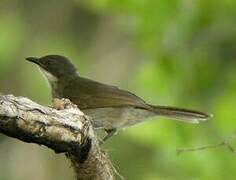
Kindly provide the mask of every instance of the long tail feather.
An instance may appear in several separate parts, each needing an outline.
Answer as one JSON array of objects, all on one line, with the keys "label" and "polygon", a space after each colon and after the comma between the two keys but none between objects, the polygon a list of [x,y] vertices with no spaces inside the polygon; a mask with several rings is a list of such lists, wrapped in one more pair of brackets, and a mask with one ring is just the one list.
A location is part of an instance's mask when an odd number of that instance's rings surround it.
[{"label": "long tail feather", "polygon": [[160,106],[156,106],[150,105],[155,113],[158,115],[166,117],[169,117],[173,119],[189,123],[199,123],[199,121],[204,121],[210,118],[213,115],[209,115],[205,113],[193,110],[184,109],[172,107]]}]

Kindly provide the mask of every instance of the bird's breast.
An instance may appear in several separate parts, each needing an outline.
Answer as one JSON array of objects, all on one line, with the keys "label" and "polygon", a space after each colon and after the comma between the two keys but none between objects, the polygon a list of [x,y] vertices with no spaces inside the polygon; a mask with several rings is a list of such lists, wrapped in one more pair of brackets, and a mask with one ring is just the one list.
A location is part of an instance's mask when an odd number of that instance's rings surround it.
[{"label": "bird's breast", "polygon": [[52,93],[52,97],[55,98],[62,98],[62,94],[60,86],[60,83],[57,77],[56,77],[49,72],[41,68],[39,68],[40,72],[43,74],[43,78],[44,76],[48,84],[51,89]]}]

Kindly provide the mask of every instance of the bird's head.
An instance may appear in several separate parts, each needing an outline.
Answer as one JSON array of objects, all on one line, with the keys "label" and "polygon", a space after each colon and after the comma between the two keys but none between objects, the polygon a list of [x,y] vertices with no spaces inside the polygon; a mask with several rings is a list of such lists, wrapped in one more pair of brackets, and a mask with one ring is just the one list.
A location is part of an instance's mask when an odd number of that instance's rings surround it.
[{"label": "bird's head", "polygon": [[37,64],[49,80],[52,78],[60,79],[61,78],[75,75],[77,70],[76,69],[74,66],[66,57],[58,55],[48,55],[39,58],[35,57],[30,57],[26,58],[26,60],[31,62]]}]

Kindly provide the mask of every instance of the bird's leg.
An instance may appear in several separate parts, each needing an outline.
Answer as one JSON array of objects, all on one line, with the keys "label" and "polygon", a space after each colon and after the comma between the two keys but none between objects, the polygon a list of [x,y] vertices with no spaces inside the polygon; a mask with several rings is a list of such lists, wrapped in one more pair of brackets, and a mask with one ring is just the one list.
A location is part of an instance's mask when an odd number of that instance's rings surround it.
[{"label": "bird's leg", "polygon": [[101,146],[105,141],[106,141],[112,137],[112,136],[116,134],[117,130],[118,129],[115,128],[111,129],[105,129],[105,130],[107,134],[102,140],[100,143]]}]

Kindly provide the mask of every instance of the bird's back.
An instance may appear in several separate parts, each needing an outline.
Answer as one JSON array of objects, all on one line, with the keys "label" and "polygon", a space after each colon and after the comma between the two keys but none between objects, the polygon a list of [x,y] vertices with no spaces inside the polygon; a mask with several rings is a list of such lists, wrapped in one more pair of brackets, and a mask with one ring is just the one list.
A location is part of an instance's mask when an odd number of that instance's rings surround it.
[{"label": "bird's back", "polygon": [[130,106],[142,108],[147,109],[151,107],[145,103],[142,99],[135,95],[127,91],[119,89],[119,88],[101,83],[85,78],[79,77],[75,77],[75,78],[68,82],[66,86],[63,89],[62,95],[64,98],[68,98],[72,100],[75,104],[77,104],[80,109],[91,109],[95,108],[114,107],[121,107]]}]

